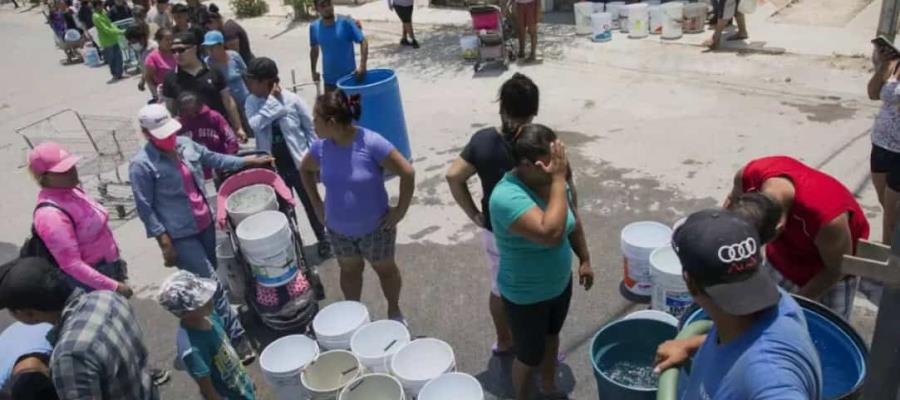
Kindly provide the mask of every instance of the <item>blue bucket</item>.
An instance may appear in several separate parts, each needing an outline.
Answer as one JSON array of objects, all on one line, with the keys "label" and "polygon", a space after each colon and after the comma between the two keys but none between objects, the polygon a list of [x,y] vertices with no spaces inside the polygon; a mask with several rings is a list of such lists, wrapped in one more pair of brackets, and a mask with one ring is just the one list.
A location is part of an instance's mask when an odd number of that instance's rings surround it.
[{"label": "blue bucket", "polygon": [[625,319],[606,324],[593,338],[591,348],[591,361],[597,384],[599,399],[604,400],[656,400],[657,386],[648,384],[640,385],[625,381],[620,366],[637,366],[652,370],[658,346],[664,341],[673,339],[677,333],[677,327],[657,320],[647,319]]},{"label": "blue bucket", "polygon": [[[823,393],[823,400],[846,400],[858,398],[866,375],[866,362],[868,351],[865,343],[859,335],[846,321],[822,305],[801,297],[793,296],[804,310],[810,335],[817,350],[822,365]],[[683,326],[699,320],[709,319],[702,309],[698,307],[686,313],[681,324]]]},{"label": "blue bucket", "polygon": [[336,86],[349,95],[359,94],[361,98],[362,112],[358,124],[381,135],[395,146],[400,153],[407,159],[411,159],[411,153],[398,81],[395,72],[389,69],[375,69],[367,71],[363,80],[359,81],[352,75],[339,79]]}]

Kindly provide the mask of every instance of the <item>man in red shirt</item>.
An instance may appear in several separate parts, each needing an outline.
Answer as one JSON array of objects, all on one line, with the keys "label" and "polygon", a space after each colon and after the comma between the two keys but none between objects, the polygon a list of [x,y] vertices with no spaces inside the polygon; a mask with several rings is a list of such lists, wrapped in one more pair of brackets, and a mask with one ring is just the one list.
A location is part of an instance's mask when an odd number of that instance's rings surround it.
[{"label": "man in red shirt", "polygon": [[869,226],[864,214],[851,192],[836,179],[787,156],[774,156],[753,160],[737,172],[734,179],[734,186],[725,204],[727,208],[743,193],[759,192],[783,210],[777,226],[775,238],[766,245],[766,256],[770,271],[783,288],[805,297],[817,300],[849,320],[857,285],[858,278],[844,275],[841,270],[842,255],[855,253],[858,240],[868,238]]}]

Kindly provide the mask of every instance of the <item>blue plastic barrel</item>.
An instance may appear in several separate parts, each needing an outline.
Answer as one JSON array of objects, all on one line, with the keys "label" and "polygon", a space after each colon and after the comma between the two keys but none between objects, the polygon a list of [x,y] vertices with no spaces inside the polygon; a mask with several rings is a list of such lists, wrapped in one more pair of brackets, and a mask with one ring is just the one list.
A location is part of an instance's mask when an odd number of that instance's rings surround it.
[{"label": "blue plastic barrel", "polygon": [[[866,362],[868,351],[864,341],[856,331],[840,317],[824,306],[804,298],[794,297],[803,309],[810,335],[818,352],[822,367],[823,389],[823,400],[836,400],[855,399],[859,395],[866,376]],[[683,316],[682,327],[698,320],[709,319],[701,308],[697,307]]]},{"label": "blue plastic barrel", "polygon": [[591,361],[600,400],[656,400],[657,386],[644,385],[637,386],[622,379],[622,374],[618,373],[621,365],[638,366],[652,370],[658,346],[663,342],[674,338],[678,332],[675,326],[654,319],[626,319],[612,322],[603,327],[593,338],[591,348]]},{"label": "blue plastic barrel", "polygon": [[357,125],[364,127],[380,134],[394,145],[405,158],[411,159],[411,153],[398,80],[394,71],[389,69],[374,69],[367,72],[363,80],[357,80],[355,76],[351,75],[338,80],[337,87],[349,95],[359,94],[361,98],[362,112]]}]

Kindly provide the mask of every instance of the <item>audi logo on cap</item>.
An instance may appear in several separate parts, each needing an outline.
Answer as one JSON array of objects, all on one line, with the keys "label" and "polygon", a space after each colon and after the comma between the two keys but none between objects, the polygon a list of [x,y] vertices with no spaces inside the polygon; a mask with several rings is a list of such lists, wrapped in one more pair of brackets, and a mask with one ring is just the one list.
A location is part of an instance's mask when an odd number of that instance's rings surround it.
[{"label": "audi logo on cap", "polygon": [[724,245],[718,249],[718,256],[721,261],[726,264],[744,261],[756,255],[758,248],[756,241],[752,238],[748,238],[741,242],[729,245]]}]

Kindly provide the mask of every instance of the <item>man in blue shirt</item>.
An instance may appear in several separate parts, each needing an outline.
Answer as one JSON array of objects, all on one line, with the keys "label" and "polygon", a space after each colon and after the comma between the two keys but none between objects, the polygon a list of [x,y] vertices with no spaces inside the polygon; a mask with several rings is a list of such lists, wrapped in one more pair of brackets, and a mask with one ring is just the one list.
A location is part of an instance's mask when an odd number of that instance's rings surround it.
[{"label": "man in blue shirt", "polygon": [[49,362],[52,345],[47,341],[46,336],[53,326],[47,323],[29,325],[19,322],[15,322],[0,333],[0,399],[29,399],[36,398],[51,400],[58,398],[49,375]]},{"label": "man in blue shirt", "polygon": [[766,272],[762,270],[761,244],[755,228],[734,213],[724,210],[704,210],[690,216],[673,236],[673,246],[683,267],[683,276],[694,300],[713,320],[714,326],[707,335],[665,342],[658,349],[656,371],[661,371],[681,364],[693,356],[692,366],[682,400],[820,400],[822,396],[822,376],[819,358],[809,335],[802,309],[788,294],[779,290]]},{"label": "man in blue shirt", "polygon": [[[368,43],[359,25],[351,18],[343,16],[336,16],[331,0],[316,0],[316,8],[320,18],[312,23],[309,28],[310,40],[310,52],[311,68],[313,81],[318,83],[321,79],[317,69],[320,50],[322,54],[322,75],[324,75],[324,85],[326,93],[335,89],[338,79],[354,73],[357,79],[363,79],[366,72],[368,53]],[[354,43],[360,43],[360,63],[358,68],[355,60]]]}]

